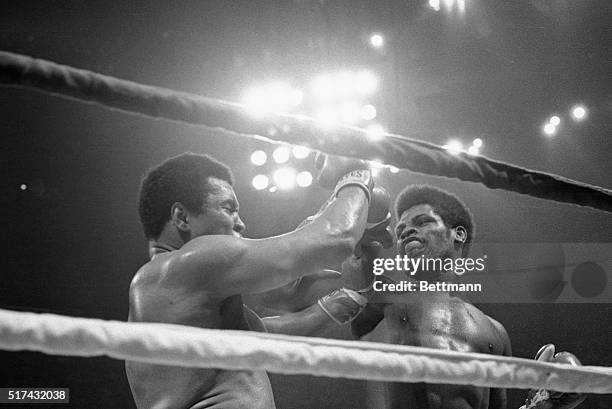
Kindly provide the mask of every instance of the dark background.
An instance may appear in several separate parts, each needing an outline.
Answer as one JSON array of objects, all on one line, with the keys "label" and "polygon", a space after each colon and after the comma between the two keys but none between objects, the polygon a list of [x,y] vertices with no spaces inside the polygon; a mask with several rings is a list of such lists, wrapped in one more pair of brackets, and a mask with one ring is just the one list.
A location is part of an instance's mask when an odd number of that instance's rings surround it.
[{"label": "dark background", "polygon": [[[20,1],[0,4],[0,48],[138,82],[230,100],[239,100],[245,87],[278,77],[303,85],[315,74],[340,68],[370,68],[381,76],[381,89],[372,101],[378,108],[380,121],[393,133],[422,133],[432,142],[443,145],[451,136],[469,141],[475,137],[483,138],[485,156],[610,188],[612,184],[610,125],[612,121],[612,86],[609,80],[612,62],[612,3],[596,1],[466,1],[466,16],[443,10],[435,12],[423,1],[296,1],[184,2]],[[138,117],[22,89],[0,88],[2,201],[2,246],[5,256],[0,289],[0,307],[125,321],[128,309],[127,292],[132,275],[147,259],[147,248],[136,213],[139,180],[147,168],[170,156],[186,151],[209,153],[233,167],[248,237],[264,237],[288,231],[319,207],[327,192],[315,187],[283,193],[257,192],[249,185],[254,172],[248,156],[256,147],[272,151],[264,143],[244,139],[219,131]],[[612,242],[610,214],[489,189],[479,185],[403,172],[383,175],[380,180],[395,195],[406,183],[432,183],[459,194],[473,211],[478,227],[478,241],[485,243],[517,243]],[[482,304],[481,309],[504,324],[511,337],[515,356],[531,357],[543,343],[554,342],[561,349],[575,352],[584,364],[611,366],[610,322],[612,299],[580,303]],[[112,408],[133,406],[122,362],[104,358],[86,359],[2,352],[0,386],[71,387],[71,408]],[[362,383],[332,378],[272,376],[278,408],[362,408],[364,400]],[[579,101],[589,106],[589,119],[577,125],[569,119],[568,109]],[[563,121],[555,138],[542,136],[541,125],[555,112]],[[383,52],[368,48],[367,38],[374,30],[385,34],[387,43]],[[612,408],[612,396],[590,396],[583,408]],[[510,408],[521,406],[525,391],[510,390]],[[347,337],[346,331],[340,329],[329,336]]]}]

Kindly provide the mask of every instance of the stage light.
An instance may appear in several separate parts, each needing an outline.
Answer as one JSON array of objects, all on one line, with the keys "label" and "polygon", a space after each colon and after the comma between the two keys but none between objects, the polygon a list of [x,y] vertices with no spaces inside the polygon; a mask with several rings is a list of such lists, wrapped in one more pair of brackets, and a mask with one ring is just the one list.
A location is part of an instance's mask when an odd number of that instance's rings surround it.
[{"label": "stage light", "polygon": [[390,172],[394,174],[399,172],[399,168],[398,168],[394,166],[389,166],[389,168]]},{"label": "stage light", "polygon": [[273,158],[276,163],[281,164],[287,162],[289,159],[290,154],[288,149],[285,147],[281,146],[281,147],[276,148],[273,153]]},{"label": "stage light", "polygon": [[586,108],[582,105],[575,105],[571,110],[571,114],[573,119],[577,121],[580,121],[586,118],[587,114],[587,112]]},{"label": "stage light", "polygon": [[544,135],[551,136],[555,135],[556,131],[556,127],[552,124],[550,123],[546,123],[543,128]]},{"label": "stage light", "polygon": [[252,182],[252,186],[257,190],[261,190],[265,189],[268,186],[269,182],[269,178],[265,175],[259,174],[255,176],[254,175]]},{"label": "stage light", "polygon": [[348,124],[354,124],[358,122],[360,118],[360,109],[358,104],[352,102],[348,102],[340,105],[340,117],[342,122]]},{"label": "stage light", "polygon": [[436,11],[439,11],[440,9],[440,0],[429,0],[429,6]]},{"label": "stage light", "polygon": [[378,79],[376,75],[370,71],[366,70],[360,70],[355,77],[355,82],[354,86],[358,92],[365,95],[367,94],[371,94],[377,90],[378,84]]},{"label": "stage light", "polygon": [[303,172],[298,173],[296,178],[297,184],[301,187],[307,187],[311,185],[312,183],[313,178],[311,173],[307,171],[303,171]]},{"label": "stage light", "polygon": [[289,95],[289,97],[288,101],[290,105],[294,107],[299,105],[302,103],[303,99],[303,92],[300,90],[292,90]]},{"label": "stage light", "polygon": [[465,11],[465,0],[457,0],[457,2],[458,8],[461,13],[464,13]]},{"label": "stage light", "polygon": [[316,114],[315,119],[320,123],[318,124],[325,128],[329,128],[338,123],[338,112],[331,106],[324,106],[319,109]]},{"label": "stage light", "polygon": [[243,103],[248,113],[255,116],[260,117],[271,112],[281,112],[290,110],[302,102],[303,94],[300,90],[292,89],[289,85],[282,82],[274,82],[269,84],[250,88],[245,94],[243,98]]},{"label": "stage light", "polygon": [[285,167],[286,168],[281,168],[274,172],[273,178],[276,185],[279,189],[286,190],[292,189],[296,183],[296,172],[293,168]]},{"label": "stage light", "polygon": [[370,104],[366,104],[368,105],[364,105],[361,109],[361,115],[362,119],[367,120],[371,120],[375,118],[376,118],[377,112],[376,108],[372,105]]},{"label": "stage light", "polygon": [[558,126],[561,122],[561,120],[559,116],[555,115],[556,116],[552,116],[549,120],[549,123],[555,126]]},{"label": "stage light", "polygon": [[266,111],[266,107],[267,101],[265,91],[262,87],[253,87],[246,92],[243,98],[243,102],[248,113],[254,116],[258,117],[263,115]]},{"label": "stage light", "polygon": [[265,164],[267,160],[267,156],[265,152],[261,150],[257,150],[252,153],[250,158],[252,163],[257,166],[261,166]]},{"label": "stage light", "polygon": [[478,147],[474,146],[470,146],[468,149],[468,154],[473,155],[477,155],[479,154],[479,150]]},{"label": "stage light", "polygon": [[278,187],[277,186],[273,186],[269,188],[269,192],[273,193],[277,191],[278,189]]},{"label": "stage light", "polygon": [[373,141],[377,141],[383,139],[385,132],[384,128],[379,124],[373,124],[368,126],[366,131],[367,133],[368,138]]},{"label": "stage light", "polygon": [[316,98],[320,100],[326,100],[332,98],[333,94],[334,81],[330,75],[323,74],[316,77],[312,82],[311,86],[311,90]]},{"label": "stage light", "polygon": [[473,146],[477,148],[478,148],[482,147],[483,143],[482,139],[480,138],[475,138],[473,141]]},{"label": "stage light", "polygon": [[350,96],[355,92],[356,77],[354,73],[349,71],[343,71],[336,74],[334,86],[333,86],[335,96],[345,98]]},{"label": "stage light", "polygon": [[383,47],[384,43],[384,38],[381,34],[377,33],[375,33],[370,36],[369,41],[371,46],[375,48],[379,48]]},{"label": "stage light", "polygon": [[21,190],[24,191],[27,189],[27,185],[25,184],[21,184],[20,187]]},{"label": "stage light", "polygon": [[456,140],[450,140],[448,144],[442,147],[451,153],[449,154],[456,155],[463,151],[463,146],[460,141]]},{"label": "stage light", "polygon": [[292,152],[295,158],[298,159],[304,159],[309,156],[311,150],[307,148],[302,146],[296,146],[292,148]]}]

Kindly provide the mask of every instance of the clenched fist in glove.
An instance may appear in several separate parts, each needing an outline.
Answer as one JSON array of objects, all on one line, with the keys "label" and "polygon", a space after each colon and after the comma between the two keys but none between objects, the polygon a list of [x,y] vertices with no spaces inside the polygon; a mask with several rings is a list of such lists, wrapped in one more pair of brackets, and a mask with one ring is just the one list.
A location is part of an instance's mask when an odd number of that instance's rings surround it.
[{"label": "clenched fist in glove", "polygon": [[372,198],[370,202],[366,229],[362,238],[356,249],[356,254],[359,256],[363,246],[367,246],[373,243],[378,243],[384,248],[389,248],[393,246],[393,235],[389,226],[391,220],[390,205],[390,195],[382,186],[374,186],[372,190]]},{"label": "clenched fist in glove", "polygon": [[366,161],[322,154],[320,152],[315,159],[315,165],[318,171],[317,179],[321,187],[328,189],[334,189],[334,197],[336,197],[339,191],[346,186],[357,186],[362,188],[370,201],[373,185],[373,180],[370,168]]},{"label": "clenched fist in glove", "polygon": [[[559,392],[542,389],[536,390],[531,389],[529,392],[524,406],[519,409],[571,409],[575,408],[587,398],[584,394]],[[539,361],[557,363],[561,363],[571,365],[582,365],[577,357],[569,352],[560,352],[555,354],[555,346],[552,344],[547,344],[540,348],[536,355],[535,359]]]}]

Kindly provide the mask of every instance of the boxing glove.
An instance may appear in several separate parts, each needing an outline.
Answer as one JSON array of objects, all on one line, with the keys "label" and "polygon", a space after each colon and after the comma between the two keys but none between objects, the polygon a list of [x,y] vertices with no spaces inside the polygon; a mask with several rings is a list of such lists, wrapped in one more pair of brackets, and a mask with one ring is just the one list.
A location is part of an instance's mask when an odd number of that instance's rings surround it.
[{"label": "boxing glove", "polygon": [[[551,391],[542,389],[536,390],[529,391],[525,404],[519,409],[572,409],[576,407],[586,399],[585,394]],[[545,344],[537,353],[535,358],[537,361],[559,363],[573,365],[582,365],[577,357],[571,353],[563,351],[555,354],[555,348],[554,344]]]}]

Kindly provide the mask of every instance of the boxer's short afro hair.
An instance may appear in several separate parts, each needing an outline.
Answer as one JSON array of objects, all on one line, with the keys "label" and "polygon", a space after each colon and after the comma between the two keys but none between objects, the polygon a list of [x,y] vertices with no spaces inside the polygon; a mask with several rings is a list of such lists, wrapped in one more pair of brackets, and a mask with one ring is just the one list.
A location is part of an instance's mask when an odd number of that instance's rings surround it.
[{"label": "boxer's short afro hair", "polygon": [[233,185],[234,180],[230,168],[208,155],[198,154],[188,152],[168,159],[150,169],[142,179],[139,198],[139,214],[146,238],[150,240],[157,239],[171,215],[171,206],[176,202],[180,202],[189,210],[193,212],[200,212],[210,192],[210,186],[206,182],[208,177],[213,177],[224,180]]},{"label": "boxer's short afro hair", "polygon": [[467,230],[467,238],[463,248],[463,255],[467,255],[470,245],[474,239],[475,229],[472,215],[470,211],[462,200],[454,194],[430,185],[408,185],[397,197],[395,203],[395,212],[397,221],[405,211],[414,206],[422,204],[429,204],[440,216],[446,225],[451,228],[462,226]]}]

